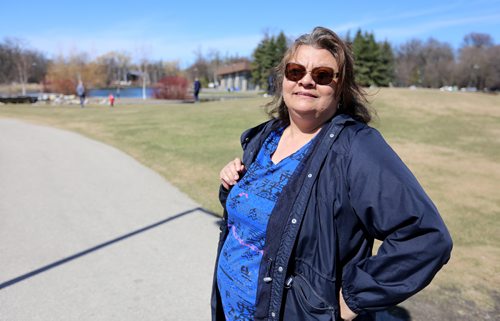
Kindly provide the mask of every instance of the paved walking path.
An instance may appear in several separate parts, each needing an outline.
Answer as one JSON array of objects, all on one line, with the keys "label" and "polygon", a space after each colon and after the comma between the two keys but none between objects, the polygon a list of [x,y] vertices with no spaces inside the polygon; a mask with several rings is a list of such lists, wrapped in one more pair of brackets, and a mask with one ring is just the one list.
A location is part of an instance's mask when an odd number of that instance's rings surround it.
[{"label": "paved walking path", "polygon": [[0,119],[0,321],[52,320],[209,320],[209,305],[211,281],[218,234],[217,218],[200,210],[199,205],[183,194],[157,174],[116,149],[74,133],[8,119]]}]

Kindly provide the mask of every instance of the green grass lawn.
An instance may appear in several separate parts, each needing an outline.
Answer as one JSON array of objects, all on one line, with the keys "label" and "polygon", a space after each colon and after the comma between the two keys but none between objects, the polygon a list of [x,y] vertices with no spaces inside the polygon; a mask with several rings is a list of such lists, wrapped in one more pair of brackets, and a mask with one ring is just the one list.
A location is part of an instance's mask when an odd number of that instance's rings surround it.
[{"label": "green grass lawn", "polygon": [[[444,302],[471,302],[481,309],[494,310],[499,296],[500,274],[500,238],[499,234],[500,200],[500,96],[475,93],[450,93],[431,90],[383,89],[371,93],[370,98],[379,115],[372,125],[378,128],[414,173],[438,207],[451,231],[455,244],[452,259],[424,294]],[[0,117],[10,117],[72,130],[117,147],[159,173],[207,209],[220,214],[221,209],[217,199],[219,170],[231,159],[241,155],[239,137],[242,131],[267,119],[262,106],[270,99],[257,97],[195,104],[164,104],[120,105],[119,100],[115,108],[92,105],[84,109],[73,106],[40,106],[18,105],[0,106]]]},{"label": "green grass lawn", "polygon": [[240,154],[239,136],[242,130],[267,119],[263,107],[267,100],[257,97],[252,99],[240,99],[194,104],[168,104],[120,105],[119,100],[115,108],[99,105],[90,105],[83,109],[76,106],[46,106],[8,105],[0,107],[0,117],[12,117],[72,130],[117,147],[158,172],[209,210],[218,213],[222,212],[217,198],[219,181],[218,176],[220,168],[230,160]]}]

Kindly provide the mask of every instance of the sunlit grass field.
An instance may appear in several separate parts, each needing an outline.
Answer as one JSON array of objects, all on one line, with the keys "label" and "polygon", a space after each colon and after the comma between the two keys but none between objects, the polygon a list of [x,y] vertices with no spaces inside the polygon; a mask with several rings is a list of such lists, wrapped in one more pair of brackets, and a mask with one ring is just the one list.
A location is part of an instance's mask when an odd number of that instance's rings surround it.
[{"label": "sunlit grass field", "polygon": [[[382,89],[370,92],[369,98],[378,115],[372,125],[380,130],[388,141],[414,173],[438,207],[452,234],[455,244],[451,261],[422,295],[446,304],[474,304],[477,308],[492,311],[498,308],[500,277],[500,96],[477,93],[452,93],[433,90]],[[119,100],[115,109],[94,104],[82,109],[75,106],[46,106],[10,105],[0,106],[0,117],[16,118],[75,131],[117,147],[159,173],[210,211],[220,214],[221,208],[217,199],[219,169],[231,159],[241,155],[239,137],[242,131],[267,119],[263,107],[270,99],[257,96],[250,98],[192,104],[159,104],[121,105]]]}]

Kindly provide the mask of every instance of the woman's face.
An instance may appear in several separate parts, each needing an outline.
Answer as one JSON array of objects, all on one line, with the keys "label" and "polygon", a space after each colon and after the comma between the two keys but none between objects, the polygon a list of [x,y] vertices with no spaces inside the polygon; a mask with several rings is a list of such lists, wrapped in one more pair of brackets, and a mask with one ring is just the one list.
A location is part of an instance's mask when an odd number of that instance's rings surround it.
[{"label": "woman's face", "polygon": [[288,80],[285,76],[283,79],[283,98],[289,112],[292,121],[299,119],[313,121],[318,121],[320,125],[325,122],[335,114],[338,102],[335,97],[336,83],[336,78],[329,85],[323,85],[317,84],[311,76],[311,70],[317,67],[329,67],[338,72],[338,66],[336,61],[332,54],[326,49],[317,49],[311,46],[305,45],[301,45],[297,50],[295,54],[288,62],[302,65],[307,69],[307,74],[301,79],[297,81]]}]

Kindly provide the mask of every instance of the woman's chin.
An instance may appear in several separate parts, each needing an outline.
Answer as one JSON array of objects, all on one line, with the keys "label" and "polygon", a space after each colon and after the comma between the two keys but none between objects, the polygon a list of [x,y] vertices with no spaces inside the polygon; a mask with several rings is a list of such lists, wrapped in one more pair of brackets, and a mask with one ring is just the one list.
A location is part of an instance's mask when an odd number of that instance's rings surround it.
[{"label": "woman's chin", "polygon": [[291,112],[290,111],[291,120],[294,121],[317,121],[320,117],[320,115],[314,110],[308,109],[310,110],[295,110]]}]

